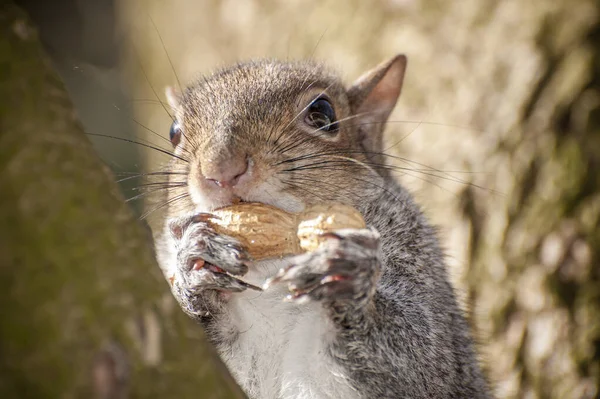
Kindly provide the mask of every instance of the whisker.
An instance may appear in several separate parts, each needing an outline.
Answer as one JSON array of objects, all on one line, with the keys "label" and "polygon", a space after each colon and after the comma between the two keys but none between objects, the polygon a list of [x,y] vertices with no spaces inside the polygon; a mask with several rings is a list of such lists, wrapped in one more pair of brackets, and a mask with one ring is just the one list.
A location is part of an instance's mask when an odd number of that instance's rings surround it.
[{"label": "whisker", "polygon": [[[442,179],[458,183],[466,184],[470,184],[469,182],[438,175],[427,170],[406,168],[398,166],[381,164],[368,162],[362,162],[355,160],[351,157],[346,160],[330,161],[322,161],[287,169],[284,171],[296,171],[316,169],[325,169],[328,167],[345,166],[352,162],[363,166],[372,172],[376,173],[373,168],[394,171],[398,171],[403,173],[408,172],[415,172]],[[322,165],[327,165],[327,167],[323,167]],[[345,157],[337,157],[340,158],[347,158]]]},{"label": "whisker", "polygon": [[383,186],[381,186],[369,180],[367,180],[360,178],[356,176],[351,176],[352,179],[375,187],[378,188],[383,191],[392,196],[395,200],[399,201],[399,198],[392,192]]},{"label": "whisker", "polygon": [[[306,135],[300,140],[291,143],[284,147],[278,146],[272,150],[275,150],[282,154],[287,152],[312,140],[316,137],[318,138],[321,135],[325,135],[328,133],[325,129],[333,125],[362,116],[370,114],[371,112],[357,114],[338,120],[326,125],[312,131]],[[315,133],[319,132],[321,131],[320,135],[314,136]],[[285,144],[285,141],[282,143]]]},{"label": "whisker", "polygon": [[170,56],[167,50],[159,30],[150,14],[146,12],[148,17],[150,20],[158,36],[161,43],[163,49],[171,67],[173,73],[175,77],[178,84],[179,90],[182,91],[182,86],[173,64]]},{"label": "whisker", "polygon": [[[408,164],[413,164],[426,168],[426,170],[410,168],[404,168],[399,166],[393,165],[378,164],[373,162],[367,162],[367,164],[376,168],[391,170],[399,170],[405,172],[410,171],[430,175],[430,176],[463,184],[480,189],[499,195],[504,196],[504,194],[496,190],[484,187],[449,174],[449,172],[437,169],[427,165],[401,157],[388,154],[381,152],[373,152],[349,149],[347,150],[342,149],[313,154],[309,154],[281,161],[275,165],[310,159],[318,158],[340,154],[346,155],[351,154],[378,155],[401,161]],[[301,170],[302,165],[295,170]],[[461,172],[465,174],[470,172]],[[442,174],[440,175],[433,172],[435,172]],[[322,160],[320,163],[324,163]]]},{"label": "whisker", "polygon": [[166,150],[156,146],[129,139],[114,136],[106,135],[95,133],[86,132],[87,135],[100,137],[109,138],[126,142],[143,146],[144,147],[152,149],[174,158],[176,158],[184,162],[188,163],[188,160]]},{"label": "whisker", "polygon": [[422,121],[420,121],[415,128],[412,129],[409,133],[402,137],[396,142],[390,146],[384,149],[383,152],[385,153],[392,148],[396,146],[402,142],[407,138],[414,132],[422,125]]},{"label": "whisker", "polygon": [[185,198],[189,195],[186,191],[185,193],[181,194],[170,199],[146,212],[142,215],[140,216],[140,220],[144,220],[146,218],[152,213],[161,209],[166,206]]},{"label": "whisker", "polygon": [[145,190],[147,186],[148,187],[155,186],[160,186],[168,188],[175,187],[185,187],[187,186],[187,182],[172,182],[166,181],[164,182],[155,182],[145,183],[141,184],[136,187],[131,188],[131,190]]},{"label": "whisker", "polygon": [[127,202],[127,203],[135,200],[149,195],[160,191],[164,191],[173,187],[164,187],[156,189],[146,191],[136,195],[133,197],[126,199],[125,202]]},{"label": "whisker", "polygon": [[327,32],[329,28],[327,26],[319,38],[310,55],[309,59],[313,59],[315,53],[322,40]]},{"label": "whisker", "polygon": [[[362,179],[355,176],[350,176],[353,180],[373,186],[391,195],[394,199],[398,200],[398,197],[392,192],[386,188],[375,183],[369,180]],[[351,192],[348,192],[347,196],[351,201],[355,199],[356,194],[355,190]],[[302,177],[294,176],[294,180],[299,179],[303,180],[307,180],[307,178]],[[308,179],[313,183],[319,183],[323,181],[318,180]],[[350,191],[349,189],[344,191]],[[331,183],[326,183],[329,185]]]},{"label": "whisker", "polygon": [[[414,164],[423,167],[427,168],[427,170],[440,173],[447,176],[447,177],[437,175],[433,173],[428,173],[431,175],[436,177],[463,184],[476,188],[504,197],[506,195],[499,191],[482,186],[451,175],[448,172],[434,168],[430,166],[398,156],[394,156],[387,154],[383,153],[380,155],[386,156],[393,159],[397,159],[403,162],[410,164]],[[420,173],[426,174],[429,172],[421,171]]]},{"label": "whisker", "polygon": [[[319,128],[312,131],[311,133],[315,133],[319,131],[327,128],[333,125],[360,117],[366,116],[372,114],[376,113],[372,111],[370,112],[365,112],[354,114],[349,116],[332,122]],[[349,125],[352,126],[357,126],[355,125]]]},{"label": "whisker", "polygon": [[295,181],[293,182],[301,181],[299,182],[305,181],[311,183],[313,187],[326,190],[330,192],[338,193],[330,188],[335,187],[339,189],[344,189],[345,191],[349,191],[349,189],[340,186],[335,184],[329,183],[324,183],[324,181],[315,178],[311,178],[308,176],[302,175],[298,176],[297,174],[292,176],[288,177],[288,181]]},{"label": "whisker", "polygon": [[170,144],[171,143],[169,139],[160,134],[146,126],[134,118],[131,118],[134,123],[146,130],[152,133],[161,139],[166,141]]},{"label": "whisker", "polygon": [[154,105],[162,105],[160,104],[168,105],[168,103],[164,103],[163,101],[148,99],[130,99],[132,100],[128,100],[128,102],[135,103],[148,103]]},{"label": "whisker", "polygon": [[327,199],[305,188],[299,186],[293,183],[285,182],[281,182],[284,184],[305,192],[320,199],[325,202]]},{"label": "whisker", "polygon": [[129,172],[125,172],[117,173],[117,175],[123,175],[125,174],[129,176],[124,178],[116,181],[118,183],[132,179],[150,176],[157,176],[180,175],[187,175],[187,173],[179,172],[170,172],[165,171],[161,172],[155,172],[143,173]]},{"label": "whisker", "polygon": [[375,173],[374,169],[382,169],[394,172],[399,172],[434,185],[447,191],[449,191],[429,179],[417,176],[413,172],[428,176],[453,182],[484,190],[488,192],[495,193],[502,196],[503,194],[494,190],[455,177],[451,175],[445,176],[434,173],[432,168],[423,170],[421,169],[407,168],[394,165],[389,165],[370,162],[362,162],[349,157],[340,157],[334,156],[337,161],[323,160],[289,168],[282,170],[285,172],[296,172],[306,170],[343,170],[342,167],[352,163],[367,168],[370,172]]},{"label": "whisker", "polygon": [[[394,198],[398,199],[396,195],[386,188],[374,183],[374,182],[356,177],[356,176],[352,175],[353,180],[359,181],[368,184],[386,192]],[[322,180],[312,179],[309,177],[303,175],[301,176],[294,175],[293,177],[294,181],[301,180],[306,180],[318,186],[322,183]],[[344,193],[344,196],[347,196],[351,201],[354,199],[349,196],[356,196],[356,192],[352,191],[347,194]],[[333,184],[327,182],[326,186],[321,184],[320,190],[324,187],[327,188]],[[344,170],[339,168],[328,168],[334,170]],[[340,186],[334,185],[332,186],[340,188]],[[343,191],[350,191],[348,188]],[[378,175],[376,172],[371,170],[374,173]],[[359,164],[359,165],[364,167],[364,165]],[[280,172],[286,172],[285,171]]]},{"label": "whisker", "polygon": [[377,176],[379,176],[379,174],[370,166],[367,163],[359,161],[355,159],[350,157],[340,156],[335,156],[335,155],[331,157],[351,162],[352,162],[367,169],[368,171]]},{"label": "whisker", "polygon": [[[396,199],[398,199],[398,197],[390,191],[384,187],[378,185],[371,181],[359,178],[353,175],[349,175],[353,180],[362,182],[363,183],[371,185],[380,189],[386,192],[391,195]],[[450,191],[434,182],[424,178],[417,176],[412,175],[405,171],[403,173],[407,175],[429,183],[443,190],[451,193]],[[322,169],[337,170],[342,171],[345,169],[338,167],[322,167],[314,169]],[[456,196],[453,192],[452,194]]]},{"label": "whisker", "polygon": [[315,188],[319,190],[319,192],[323,192],[333,197],[342,195],[341,196],[352,202],[356,197],[356,192],[348,187],[343,187],[336,184],[328,183],[325,184],[323,181],[315,178],[314,179],[306,176],[300,176],[294,175],[289,178],[288,181],[292,181],[300,186],[308,185],[312,188]]},{"label": "whisker", "polygon": [[387,124],[392,123],[416,124],[425,125],[439,126],[444,127],[449,127],[458,129],[465,130],[477,133],[485,133],[485,131],[468,127],[456,125],[440,123],[436,122],[431,122],[411,120],[389,120],[385,121],[376,121],[364,122],[360,124],[352,125],[346,127],[351,127],[367,125]]},{"label": "whisker", "polygon": [[[153,130],[136,120],[137,119],[132,118],[133,121],[141,127],[146,130],[150,132],[169,143],[170,148],[171,146],[171,141],[162,135]],[[191,151],[186,148],[187,147],[182,146],[181,149],[182,151],[188,153],[186,154],[191,154]]]},{"label": "whisker", "polygon": [[308,74],[307,74],[304,79],[300,87],[300,90],[308,91],[313,85],[317,83],[317,80],[313,80],[304,90],[304,84],[306,83],[309,76]]},{"label": "whisker", "polygon": [[137,57],[138,64],[145,78],[151,89],[157,100],[161,103],[162,107],[165,111],[172,121],[175,121],[174,117],[171,114],[161,100],[156,91],[154,87],[151,83],[149,78],[143,66],[140,55],[137,49],[134,44],[133,48],[136,54],[136,59]]}]

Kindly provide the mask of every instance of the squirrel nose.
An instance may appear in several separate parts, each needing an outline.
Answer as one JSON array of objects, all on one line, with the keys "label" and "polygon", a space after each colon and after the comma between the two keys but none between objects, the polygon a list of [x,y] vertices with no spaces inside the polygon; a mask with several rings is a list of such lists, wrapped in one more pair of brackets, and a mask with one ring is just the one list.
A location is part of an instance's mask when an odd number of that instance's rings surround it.
[{"label": "squirrel nose", "polygon": [[205,179],[213,183],[222,188],[233,187],[237,184],[242,176],[248,171],[249,161],[248,157],[236,157],[220,162],[210,162],[205,166],[203,164],[202,171]]}]

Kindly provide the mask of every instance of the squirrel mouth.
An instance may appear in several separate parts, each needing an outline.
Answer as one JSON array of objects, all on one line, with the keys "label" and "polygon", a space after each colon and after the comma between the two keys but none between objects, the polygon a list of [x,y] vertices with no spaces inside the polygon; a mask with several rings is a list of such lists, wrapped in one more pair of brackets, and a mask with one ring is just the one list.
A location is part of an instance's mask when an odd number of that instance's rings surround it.
[{"label": "squirrel mouth", "polygon": [[260,201],[256,201],[248,200],[236,195],[235,194],[231,200],[231,204],[234,205],[245,203],[256,203]]},{"label": "squirrel mouth", "polygon": [[233,197],[231,201],[233,205],[236,205],[240,203],[245,203],[250,201],[246,201],[237,195]]}]

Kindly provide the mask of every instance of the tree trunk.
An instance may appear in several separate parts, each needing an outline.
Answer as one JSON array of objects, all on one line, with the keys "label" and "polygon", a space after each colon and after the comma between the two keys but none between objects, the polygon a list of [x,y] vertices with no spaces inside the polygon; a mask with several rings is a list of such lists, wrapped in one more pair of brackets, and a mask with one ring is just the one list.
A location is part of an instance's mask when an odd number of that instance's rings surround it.
[{"label": "tree trunk", "polygon": [[533,28],[537,29],[535,39],[529,43],[540,57],[536,81],[519,103],[520,115],[508,132],[489,148],[487,165],[492,170],[510,168],[501,189],[505,195],[492,199],[473,188],[463,190],[463,215],[471,227],[468,278],[469,296],[474,305],[474,322],[485,338],[481,341],[488,359],[488,368],[501,396],[535,398],[598,398],[600,383],[600,34],[600,3],[564,1],[554,3],[554,11],[534,22]]},{"label": "tree trunk", "polygon": [[239,398],[244,397],[205,342],[200,328],[189,321],[175,303],[153,258],[149,232],[134,218],[130,209],[125,205],[111,176],[98,158],[76,119],[63,85],[43,55],[36,33],[25,14],[9,2],[3,1],[0,10],[0,218],[0,306],[3,312],[0,327],[0,397],[7,398],[121,398],[125,397],[198,398]]}]

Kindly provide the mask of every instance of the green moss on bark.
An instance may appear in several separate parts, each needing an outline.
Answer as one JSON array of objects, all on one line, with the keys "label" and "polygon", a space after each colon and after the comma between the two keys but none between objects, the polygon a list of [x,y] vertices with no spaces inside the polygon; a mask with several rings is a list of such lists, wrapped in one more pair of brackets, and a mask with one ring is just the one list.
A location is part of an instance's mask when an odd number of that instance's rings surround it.
[{"label": "green moss on bark", "polygon": [[90,397],[93,393],[91,374],[94,359],[106,342],[117,342],[124,347],[131,370],[129,391],[132,397],[178,397],[233,398],[242,396],[210,351],[199,327],[192,324],[175,305],[152,254],[149,235],[124,203],[106,168],[97,157],[77,121],[62,84],[44,57],[34,29],[22,12],[5,1],[0,10],[0,238],[0,397],[39,398],[72,397]]}]

